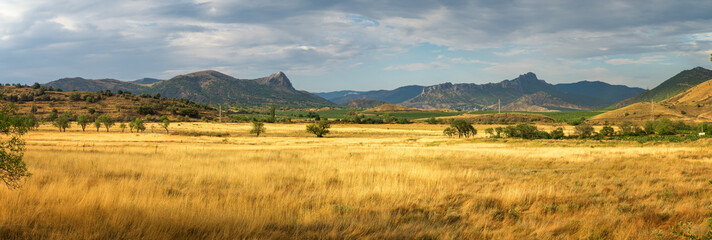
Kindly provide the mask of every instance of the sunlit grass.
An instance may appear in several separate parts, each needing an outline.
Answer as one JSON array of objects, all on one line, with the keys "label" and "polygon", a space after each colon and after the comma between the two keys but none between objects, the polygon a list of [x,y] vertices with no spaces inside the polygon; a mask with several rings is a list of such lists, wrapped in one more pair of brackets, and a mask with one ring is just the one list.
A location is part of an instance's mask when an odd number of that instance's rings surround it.
[{"label": "sunlit grass", "polygon": [[[121,133],[116,127],[110,132],[81,131],[77,128],[62,134],[47,126],[26,136],[28,148],[25,158],[33,175],[19,190],[0,189],[0,239],[26,238],[57,239],[175,238],[190,239],[289,238],[316,239],[332,238],[465,239],[631,239],[672,238],[670,227],[681,221],[692,221],[695,231],[703,232],[712,193],[712,154],[709,142],[653,144],[640,144],[635,142],[491,140],[480,138],[469,140],[442,137],[442,125],[413,124],[405,125],[333,125],[332,133],[321,139],[308,135],[303,124],[266,124],[267,133],[259,138],[249,135],[250,124],[173,123],[170,135],[156,127],[146,133]],[[223,137],[186,136],[180,132],[219,132],[229,134]],[[485,126],[477,126],[481,135]]]}]

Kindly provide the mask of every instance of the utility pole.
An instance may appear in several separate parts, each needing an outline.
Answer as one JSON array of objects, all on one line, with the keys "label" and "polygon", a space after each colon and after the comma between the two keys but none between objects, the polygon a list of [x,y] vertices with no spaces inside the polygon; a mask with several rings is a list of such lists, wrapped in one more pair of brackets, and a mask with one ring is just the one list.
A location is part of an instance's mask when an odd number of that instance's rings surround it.
[{"label": "utility pole", "polygon": [[654,110],[654,101],[652,97],[651,98],[651,115],[652,121],[655,121]]},{"label": "utility pole", "polygon": [[219,121],[221,124],[222,120],[222,107],[220,103],[219,108]]},{"label": "utility pole", "polygon": [[501,114],[501,99],[498,99],[498,114]]}]

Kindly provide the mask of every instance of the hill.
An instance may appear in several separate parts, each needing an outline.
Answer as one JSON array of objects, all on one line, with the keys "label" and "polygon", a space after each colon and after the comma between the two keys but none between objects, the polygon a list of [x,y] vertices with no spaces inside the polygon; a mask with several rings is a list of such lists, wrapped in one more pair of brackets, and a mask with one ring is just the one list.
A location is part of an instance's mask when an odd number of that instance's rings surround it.
[{"label": "hill", "polygon": [[388,103],[384,101],[373,99],[366,98],[362,98],[360,99],[356,99],[350,100],[344,104],[341,105],[349,107],[354,108],[372,108],[380,106]]},{"label": "hill", "polygon": [[393,104],[383,104],[383,105],[365,110],[363,111],[366,112],[421,112],[424,110],[419,109],[406,107]]},{"label": "hill", "polygon": [[411,85],[409,86],[400,87],[392,90],[357,91],[349,91],[351,90],[333,92],[317,93],[316,94],[336,104],[343,104],[351,100],[363,98],[369,98],[383,101],[389,103],[396,104],[401,103],[420,94],[425,87],[423,86]]},{"label": "hill", "polygon": [[623,100],[645,92],[645,89],[634,87],[630,87],[622,85],[613,85],[598,81],[581,81],[574,83],[568,83],[556,84],[555,87],[562,92],[574,96],[583,96],[588,98],[587,101],[593,101],[592,105],[601,106],[609,106]]},{"label": "hill", "polygon": [[685,91],[705,81],[712,79],[712,71],[701,67],[697,67],[692,69],[683,71],[670,78],[648,92],[644,92],[631,98],[626,99],[616,104],[615,107],[618,108],[641,102],[649,102],[651,98],[655,101],[661,101],[667,99]]},{"label": "hill", "polygon": [[[552,96],[550,94],[540,91],[540,92],[525,95],[506,105],[502,106],[502,110],[509,111],[517,111],[540,112],[548,112],[564,110],[572,111],[573,110],[582,110],[580,106],[567,102],[560,98]],[[497,105],[493,105],[487,108],[493,109],[497,109]]]},{"label": "hill", "polygon": [[108,115],[119,121],[128,121],[136,117],[145,117],[150,114],[151,118],[157,118],[164,115],[171,119],[184,121],[186,117],[195,120],[203,118],[212,119],[218,115],[218,111],[206,105],[179,99],[160,97],[154,97],[146,95],[141,96],[128,93],[119,94],[103,91],[105,92],[64,91],[45,90],[49,88],[35,89],[28,87],[0,86],[0,103],[4,105],[12,103],[18,105],[18,112],[27,114],[32,113],[38,117],[47,119],[55,109],[58,114],[69,112],[75,117],[82,114],[91,116]]},{"label": "hill", "polygon": [[266,77],[255,79],[237,79],[216,71],[208,70],[183,75],[179,75],[168,80],[142,79],[131,82],[125,82],[113,79],[103,79],[95,80],[79,78],[64,78],[45,84],[45,86],[56,87],[66,90],[75,89],[79,91],[88,91],[93,92],[107,90],[115,92],[119,90],[135,93],[159,94],[164,97],[181,98],[203,103],[232,103],[242,105],[257,105],[273,103],[283,105],[317,107],[334,105],[328,101],[310,93],[294,89],[290,81],[284,73],[279,72]]},{"label": "hill", "polygon": [[712,80],[708,80],[677,95],[671,98],[658,102],[652,104],[653,111],[651,116],[651,103],[647,102],[643,102],[637,103],[593,117],[589,121],[598,122],[622,122],[626,121],[637,122],[641,122],[648,121],[654,118],[668,118],[672,120],[680,120],[689,122],[712,121]]}]

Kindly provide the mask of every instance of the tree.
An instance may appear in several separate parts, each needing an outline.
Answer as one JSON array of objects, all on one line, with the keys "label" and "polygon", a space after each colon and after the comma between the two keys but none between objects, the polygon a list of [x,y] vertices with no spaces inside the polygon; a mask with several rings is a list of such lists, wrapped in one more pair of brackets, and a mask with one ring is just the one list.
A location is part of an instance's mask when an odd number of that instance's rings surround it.
[{"label": "tree", "polygon": [[457,132],[454,128],[448,127],[447,128],[443,130],[443,134],[449,137],[450,137],[454,136]]},{"label": "tree", "polygon": [[99,118],[96,118],[94,123],[93,123],[97,130],[98,133],[101,126],[101,122]]},{"label": "tree", "polygon": [[120,112],[122,107],[121,105],[117,104],[115,104],[114,107],[116,108],[117,112]]},{"label": "tree", "polygon": [[575,126],[574,130],[576,135],[580,138],[587,138],[591,136],[594,131],[594,129],[591,125],[587,124],[582,124]]},{"label": "tree", "polygon": [[58,117],[54,120],[53,125],[56,127],[58,127],[60,132],[66,132],[66,128],[67,128],[71,127],[69,125],[70,121],[69,119],[70,117],[68,112],[65,112],[65,113]]},{"label": "tree", "polygon": [[676,130],[671,120],[666,118],[661,118],[663,119],[656,120],[653,124],[653,128],[655,132],[656,133],[660,135],[672,135],[676,134]]},{"label": "tree", "polygon": [[143,119],[139,118],[137,118],[130,122],[130,127],[131,125],[132,129],[136,129],[138,131],[136,132],[141,132],[145,131],[146,128],[144,124]]},{"label": "tree", "polygon": [[329,133],[330,123],[326,120],[322,120],[317,123],[315,123],[307,125],[306,129],[308,133],[312,133],[316,135],[318,137],[323,137],[324,135]]},{"label": "tree", "polygon": [[472,124],[466,121],[461,119],[456,119],[458,120],[453,120],[450,125],[450,127],[454,129],[459,137],[464,137],[468,138],[477,134],[477,130],[472,126]]},{"label": "tree", "polygon": [[105,127],[107,131],[108,133],[111,126],[112,127],[115,123],[115,121],[110,116],[102,115],[97,118],[99,122],[101,122]]},{"label": "tree", "polygon": [[252,134],[256,134],[257,137],[259,137],[259,135],[265,132],[264,123],[262,122],[256,121],[252,121],[253,126],[250,132]]},{"label": "tree", "polygon": [[119,126],[121,130],[122,134],[125,130],[125,128],[128,126],[124,123],[121,123]]},{"label": "tree", "polygon": [[489,135],[491,137],[495,136],[494,135],[494,128],[487,128],[486,130],[485,128],[485,133]]},{"label": "tree", "polygon": [[639,125],[637,125],[631,122],[623,122],[623,123],[619,125],[620,133],[620,135],[627,136],[635,136],[644,135],[644,132]]},{"label": "tree", "polygon": [[605,126],[598,132],[603,136],[612,136],[616,133],[615,132],[613,128],[614,127],[609,126]]},{"label": "tree", "polygon": [[171,122],[167,119],[162,119],[164,120],[159,123],[160,125],[160,126],[164,128],[167,134],[169,133],[168,128]]},{"label": "tree", "polygon": [[272,123],[274,123],[276,120],[276,109],[274,104],[271,104],[270,109],[270,117],[269,121]]},{"label": "tree", "polygon": [[85,115],[81,115],[77,117],[77,124],[82,127],[82,131],[85,131],[86,126],[91,122],[89,116]]},{"label": "tree", "polygon": [[564,133],[563,128],[559,127],[551,131],[550,135],[552,139],[563,139],[565,137]]},{"label": "tree", "polygon": [[20,137],[30,130],[25,119],[15,114],[17,108],[13,103],[0,107],[0,133],[7,137],[0,138],[0,179],[10,188],[16,188],[20,187],[22,179],[31,175],[27,171],[26,165],[23,159],[25,142]]}]

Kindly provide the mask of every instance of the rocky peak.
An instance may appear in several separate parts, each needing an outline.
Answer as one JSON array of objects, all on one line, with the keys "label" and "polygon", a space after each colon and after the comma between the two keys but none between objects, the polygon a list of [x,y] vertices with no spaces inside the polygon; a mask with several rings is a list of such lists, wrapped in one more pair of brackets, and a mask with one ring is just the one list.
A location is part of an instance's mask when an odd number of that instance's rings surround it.
[{"label": "rocky peak", "polygon": [[295,90],[292,85],[286,74],[280,71],[281,72],[274,73],[267,77],[256,79],[254,80],[258,83],[264,85],[268,85],[280,87],[285,88],[291,90]]}]

